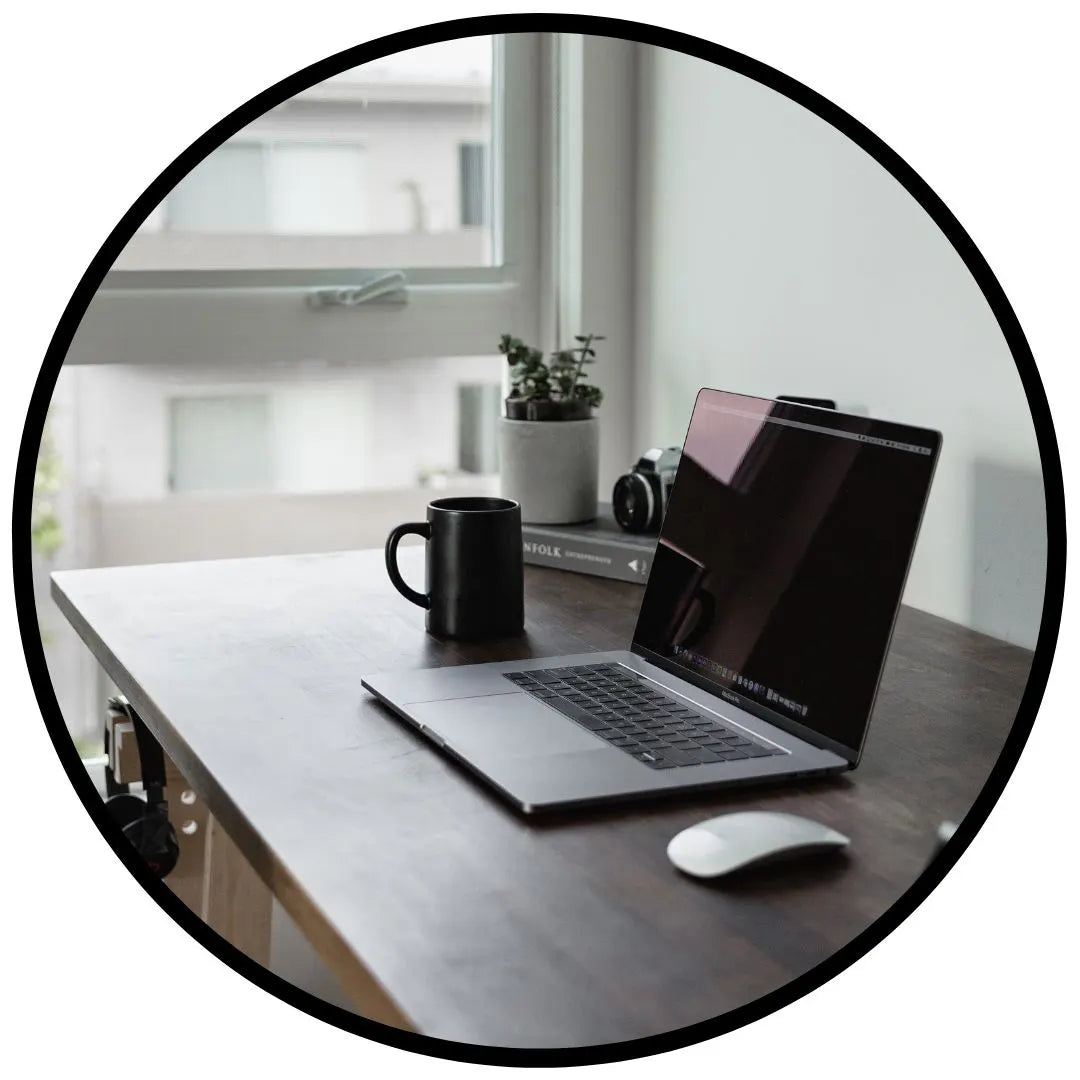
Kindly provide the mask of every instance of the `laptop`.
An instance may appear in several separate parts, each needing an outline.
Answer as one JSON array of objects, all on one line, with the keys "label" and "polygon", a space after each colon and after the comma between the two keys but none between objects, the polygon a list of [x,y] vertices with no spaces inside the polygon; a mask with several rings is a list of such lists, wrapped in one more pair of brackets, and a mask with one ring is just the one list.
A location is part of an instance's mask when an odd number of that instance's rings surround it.
[{"label": "laptop", "polygon": [[369,675],[361,684],[397,714],[525,813],[839,773],[859,760],[941,444],[939,432],[801,404],[702,389],[696,400],[632,639],[626,650]]}]

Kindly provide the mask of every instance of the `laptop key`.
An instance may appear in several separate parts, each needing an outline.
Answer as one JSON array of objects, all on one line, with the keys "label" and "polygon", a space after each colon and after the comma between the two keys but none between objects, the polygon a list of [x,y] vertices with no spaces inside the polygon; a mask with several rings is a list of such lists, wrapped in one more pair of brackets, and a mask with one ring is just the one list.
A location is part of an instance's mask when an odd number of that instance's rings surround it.
[{"label": "laptop key", "polygon": [[715,753],[701,748],[691,748],[687,753],[691,755],[693,764],[702,764],[718,762],[726,759]]},{"label": "laptop key", "polygon": [[534,670],[529,673],[534,680],[541,683],[551,683],[560,681],[559,677],[550,671],[540,670]]},{"label": "laptop key", "polygon": [[779,749],[753,744],[748,746],[740,748],[741,752],[748,757],[758,757],[771,756],[779,752]]},{"label": "laptop key", "polygon": [[663,752],[663,756],[665,760],[670,761],[677,766],[686,766],[700,763],[695,758],[692,752],[688,750],[676,749],[668,749]]},{"label": "laptop key", "polygon": [[604,721],[593,716],[585,710],[567,701],[557,698],[552,698],[544,702],[570,719],[593,731],[604,729],[608,726]]},{"label": "laptop key", "polygon": [[657,767],[662,760],[659,754],[649,749],[641,749],[632,754],[636,759],[644,763],[653,767]]}]

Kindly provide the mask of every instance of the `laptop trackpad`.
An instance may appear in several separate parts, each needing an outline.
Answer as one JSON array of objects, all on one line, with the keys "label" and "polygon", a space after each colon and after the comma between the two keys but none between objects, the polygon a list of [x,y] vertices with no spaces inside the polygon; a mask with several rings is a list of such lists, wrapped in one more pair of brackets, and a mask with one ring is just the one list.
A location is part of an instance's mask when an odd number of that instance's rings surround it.
[{"label": "laptop trackpad", "polygon": [[560,714],[523,693],[514,691],[510,693],[412,704],[407,707],[408,713],[439,735],[456,750],[465,751],[473,750],[505,756],[542,756],[607,748],[604,742]]}]

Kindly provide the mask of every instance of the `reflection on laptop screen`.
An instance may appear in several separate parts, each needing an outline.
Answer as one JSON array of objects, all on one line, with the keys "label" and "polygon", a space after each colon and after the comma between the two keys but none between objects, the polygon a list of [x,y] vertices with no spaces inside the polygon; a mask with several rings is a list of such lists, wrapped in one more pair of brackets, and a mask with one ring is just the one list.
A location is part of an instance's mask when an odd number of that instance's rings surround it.
[{"label": "reflection on laptop screen", "polygon": [[635,632],[634,645],[753,707],[753,711],[795,722],[854,752],[862,743],[941,441],[936,432],[798,405],[703,390],[697,400]]}]

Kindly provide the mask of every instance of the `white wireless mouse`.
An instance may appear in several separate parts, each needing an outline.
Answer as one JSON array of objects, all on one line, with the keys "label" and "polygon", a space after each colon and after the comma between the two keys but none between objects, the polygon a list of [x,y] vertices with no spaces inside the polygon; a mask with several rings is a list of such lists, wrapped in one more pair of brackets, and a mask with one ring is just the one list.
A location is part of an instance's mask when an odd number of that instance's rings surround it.
[{"label": "white wireless mouse", "polygon": [[706,878],[717,877],[739,869],[795,855],[840,849],[849,846],[849,838],[822,824],[787,813],[750,811],[727,814],[698,823],[678,833],[670,842],[667,849],[668,858],[677,868],[690,875]]}]

